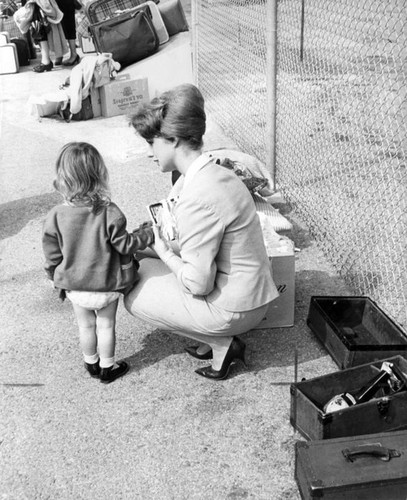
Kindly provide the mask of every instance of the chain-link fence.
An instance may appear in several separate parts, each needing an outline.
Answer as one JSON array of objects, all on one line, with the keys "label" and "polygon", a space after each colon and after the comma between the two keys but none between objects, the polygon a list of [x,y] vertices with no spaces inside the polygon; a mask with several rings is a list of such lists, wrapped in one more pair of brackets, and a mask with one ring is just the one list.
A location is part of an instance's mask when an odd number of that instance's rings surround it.
[{"label": "chain-link fence", "polygon": [[[194,52],[197,82],[205,97],[211,115],[244,151],[255,155],[273,170],[278,188],[307,224],[325,253],[356,294],[370,295],[393,319],[405,327],[407,318],[407,184],[406,163],[407,129],[406,75],[407,71],[406,0],[260,0],[196,0],[193,16]],[[276,47],[272,46],[274,26],[270,26],[272,9],[276,10]],[[276,67],[276,90],[272,85]],[[276,159],[270,164],[274,146]],[[271,114],[275,102],[276,115]]]}]

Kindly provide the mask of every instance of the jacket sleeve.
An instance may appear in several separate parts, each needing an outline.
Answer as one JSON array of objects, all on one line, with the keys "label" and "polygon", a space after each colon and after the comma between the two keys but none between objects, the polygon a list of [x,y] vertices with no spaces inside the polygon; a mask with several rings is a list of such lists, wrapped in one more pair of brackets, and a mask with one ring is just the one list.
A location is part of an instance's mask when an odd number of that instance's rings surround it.
[{"label": "jacket sleeve", "polygon": [[59,265],[63,258],[55,223],[54,218],[49,217],[44,221],[42,240],[42,245],[45,258],[45,264],[44,268],[47,275],[49,279],[53,280],[54,276],[55,268]]},{"label": "jacket sleeve", "polygon": [[127,255],[146,248],[154,242],[154,234],[151,227],[139,227],[131,233],[126,230],[127,224],[126,217],[121,213],[117,218],[110,223],[109,228],[110,242],[117,252],[123,255]]},{"label": "jacket sleeve", "polygon": [[214,290],[217,271],[215,259],[218,253],[225,229],[224,224],[211,207],[205,205],[194,200],[185,200],[177,208],[176,215],[179,234],[180,255],[184,264],[179,271],[177,277],[185,291],[194,295],[205,296]]}]

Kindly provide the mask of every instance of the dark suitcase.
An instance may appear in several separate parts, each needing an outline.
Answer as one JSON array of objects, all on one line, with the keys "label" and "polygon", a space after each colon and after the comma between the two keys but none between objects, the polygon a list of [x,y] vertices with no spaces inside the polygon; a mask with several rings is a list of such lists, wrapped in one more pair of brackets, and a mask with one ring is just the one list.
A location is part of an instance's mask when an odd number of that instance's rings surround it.
[{"label": "dark suitcase", "polygon": [[19,61],[19,66],[26,66],[30,64],[30,55],[29,48],[28,44],[26,40],[22,38],[12,38],[9,43],[13,43],[16,45],[18,61]]},{"label": "dark suitcase", "polygon": [[333,500],[405,500],[407,496],[407,432],[403,431],[358,436],[354,438],[341,438],[324,441],[299,442],[295,443],[295,477],[303,500],[318,498]]},{"label": "dark suitcase", "polygon": [[292,384],[290,388],[291,396],[290,422],[306,439],[326,439],[407,429],[407,389],[392,394],[373,398],[368,401],[333,412],[324,412],[324,406],[336,396],[345,392],[356,392],[379,373],[383,361],[394,363],[403,380],[407,383],[407,360],[400,356],[396,356],[388,359],[362,365]]},{"label": "dark suitcase", "polygon": [[152,19],[151,12],[148,6],[140,6],[133,9],[120,15],[90,26],[94,42],[98,52],[112,53],[112,58],[121,64],[122,68],[141,60],[155,53],[159,47],[159,39],[153,24]]},{"label": "dark suitcase", "polygon": [[188,23],[180,0],[167,0],[159,3],[158,8],[159,10],[167,30],[170,37],[180,32],[186,31],[190,30],[189,29]]},{"label": "dark suitcase", "polygon": [[[141,4],[145,3],[145,0],[95,0],[88,3],[85,8],[85,12],[91,25],[113,18],[122,13],[122,11],[128,10],[141,5]],[[154,0],[157,4],[160,0]]]},{"label": "dark suitcase", "polygon": [[307,319],[307,325],[324,346],[333,359],[341,369],[359,365],[389,357],[399,355],[407,357],[407,338],[400,327],[385,314],[370,298],[361,296],[350,297],[344,296],[312,296]]}]

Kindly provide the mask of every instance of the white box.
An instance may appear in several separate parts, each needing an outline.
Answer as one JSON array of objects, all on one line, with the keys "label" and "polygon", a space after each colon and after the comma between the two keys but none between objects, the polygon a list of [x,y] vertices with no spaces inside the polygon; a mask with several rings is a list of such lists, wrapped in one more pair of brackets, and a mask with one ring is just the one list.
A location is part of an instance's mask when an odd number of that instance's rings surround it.
[{"label": "white box", "polygon": [[281,237],[279,245],[268,249],[268,252],[273,279],[280,295],[274,300],[270,304],[266,314],[261,323],[254,329],[261,329],[285,327],[290,327],[294,325],[295,291],[295,264],[294,245],[292,241],[287,238]]},{"label": "white box", "polygon": [[113,80],[109,83],[100,87],[101,108],[103,117],[110,117],[120,115],[130,114],[136,107],[139,102],[149,100],[148,81],[147,77],[142,77],[131,79],[129,73],[124,74],[120,74]]}]

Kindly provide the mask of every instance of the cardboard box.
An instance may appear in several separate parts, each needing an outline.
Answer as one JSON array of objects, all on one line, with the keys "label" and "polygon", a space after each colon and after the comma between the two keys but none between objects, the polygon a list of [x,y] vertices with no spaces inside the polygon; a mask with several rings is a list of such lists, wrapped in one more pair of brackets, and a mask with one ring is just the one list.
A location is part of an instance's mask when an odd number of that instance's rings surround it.
[{"label": "cardboard box", "polygon": [[255,329],[262,329],[284,327],[290,327],[294,325],[295,289],[295,266],[294,245],[292,241],[287,238],[281,238],[279,246],[268,248],[268,252],[273,279],[280,295],[274,300],[270,304],[265,317],[262,321]]},{"label": "cardboard box", "polygon": [[100,88],[101,108],[103,117],[109,117],[128,114],[135,109],[139,102],[149,100],[148,81],[147,77],[142,77],[131,79],[129,74],[120,74],[113,80]]}]

